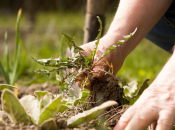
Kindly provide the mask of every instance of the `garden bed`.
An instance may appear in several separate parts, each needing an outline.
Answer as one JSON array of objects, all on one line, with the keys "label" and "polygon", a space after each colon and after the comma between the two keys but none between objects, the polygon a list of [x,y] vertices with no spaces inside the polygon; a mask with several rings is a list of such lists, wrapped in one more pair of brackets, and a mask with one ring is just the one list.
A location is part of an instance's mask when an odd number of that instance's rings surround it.
[{"label": "garden bed", "polygon": [[[109,79],[109,80],[104,82],[100,82],[100,84],[96,84],[97,81],[94,81],[94,85],[97,86],[95,90],[91,91],[91,95],[88,98],[89,100],[82,104],[77,105],[77,106],[67,110],[65,112],[56,114],[55,119],[58,128],[67,130],[71,129],[82,130],[96,129],[103,130],[101,129],[108,130],[113,129],[122,114],[128,107],[127,105],[123,106],[122,107],[120,101],[119,97],[120,97],[122,92],[116,81],[114,80]],[[114,100],[118,102],[119,106],[111,107],[92,120],[77,126],[78,127],[73,128],[69,128],[67,125],[67,119],[78,114],[78,113],[82,113],[85,109],[89,109],[86,107],[89,106],[94,107],[104,102],[108,100]],[[29,94],[33,96],[35,91],[48,91],[56,94],[59,90],[59,87],[54,85],[50,83],[46,83],[42,84],[37,84],[26,87],[24,86],[19,86],[18,90],[19,94],[19,98]],[[38,130],[43,129],[38,125],[33,124],[29,125],[24,125],[16,123],[16,124],[11,122],[7,115],[1,114],[0,118],[4,120],[5,124],[4,122],[2,125],[0,121],[0,129],[9,130]],[[100,95],[104,95],[100,97],[102,98],[100,100],[98,95],[95,102],[94,98],[92,98],[94,91],[98,91],[97,93]],[[2,83],[4,81],[0,80],[1,84]],[[108,98],[103,98],[103,97],[107,97]],[[2,109],[0,105],[1,111]],[[93,99],[94,101],[91,100]]]}]

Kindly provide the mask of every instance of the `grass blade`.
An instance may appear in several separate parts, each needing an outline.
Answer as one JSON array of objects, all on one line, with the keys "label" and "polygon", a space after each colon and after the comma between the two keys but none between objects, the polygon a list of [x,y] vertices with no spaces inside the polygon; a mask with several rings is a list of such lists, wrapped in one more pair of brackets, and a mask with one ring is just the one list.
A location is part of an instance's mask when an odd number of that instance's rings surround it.
[{"label": "grass blade", "polygon": [[2,65],[1,60],[0,62],[0,69],[1,73],[4,78],[5,82],[8,84],[10,84],[9,76],[8,75],[5,71]]},{"label": "grass blade", "polygon": [[17,79],[22,73],[24,69],[26,61],[26,57],[27,55],[25,47],[23,41],[22,42],[21,38],[19,42],[22,47],[23,52],[22,55],[20,65],[20,67],[17,73],[17,77],[16,75]]},{"label": "grass blade", "polygon": [[16,24],[16,30],[15,45],[15,53],[14,66],[11,79],[13,79],[11,81],[11,85],[15,85],[14,84],[17,78],[16,71],[17,73],[18,59],[19,45],[19,24],[21,16],[22,9],[21,8],[18,12]]},{"label": "grass blade", "polygon": [[6,72],[8,77],[9,75],[9,58],[8,45],[8,40],[7,42],[8,35],[6,31],[5,33],[5,50],[6,64]]}]

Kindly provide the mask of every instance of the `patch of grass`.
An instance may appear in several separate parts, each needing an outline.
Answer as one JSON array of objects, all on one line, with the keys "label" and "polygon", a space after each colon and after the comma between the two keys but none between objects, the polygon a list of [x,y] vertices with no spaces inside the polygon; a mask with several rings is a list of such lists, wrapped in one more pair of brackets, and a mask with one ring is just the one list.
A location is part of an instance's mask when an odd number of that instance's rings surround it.
[{"label": "patch of grass", "polygon": [[[22,83],[26,83],[29,84],[33,82],[37,82],[42,83],[49,80],[56,83],[55,79],[55,75],[51,76],[48,80],[48,77],[39,75],[34,73],[34,70],[42,67],[40,65],[36,65],[31,58],[31,56],[35,57],[36,59],[49,58],[53,56],[53,58],[59,57],[60,51],[59,47],[61,43],[61,34],[62,32],[72,37],[75,36],[75,40],[74,40],[77,45],[81,45],[83,42],[83,38],[84,34],[83,30],[85,22],[85,14],[82,12],[77,13],[69,12],[39,12],[36,16],[36,22],[32,31],[30,32],[23,33],[23,30],[28,29],[29,25],[28,26],[27,15],[23,14],[20,25],[20,36],[24,43],[26,47],[27,55],[25,70],[22,74]],[[138,46],[126,59],[122,68],[117,75],[127,80],[132,81],[133,79],[138,80],[140,84],[145,78],[150,78],[152,82],[153,80],[161,69],[167,60],[170,55],[164,51],[148,41],[143,40]],[[15,24],[16,14],[12,15],[0,16],[0,25],[1,31],[4,30],[3,34],[2,39],[0,41],[4,42],[4,32],[10,30],[14,30]],[[106,33],[110,24],[113,19],[114,13],[106,13],[106,24],[105,31]],[[63,43],[63,53],[67,52],[66,51],[67,45]],[[12,33],[8,37],[10,42],[12,38],[16,35]],[[9,56],[12,57],[12,53],[10,53]],[[44,66],[43,69],[47,69]],[[13,45],[10,46],[13,47]]]},{"label": "patch of grass", "polygon": [[167,61],[170,56],[171,55],[146,39],[144,39],[137,47],[126,59],[121,70],[118,72],[118,76],[121,77],[122,77],[126,80],[132,81],[133,80],[138,80],[139,84],[141,84],[142,83],[144,79],[150,79],[150,83],[154,80]]}]

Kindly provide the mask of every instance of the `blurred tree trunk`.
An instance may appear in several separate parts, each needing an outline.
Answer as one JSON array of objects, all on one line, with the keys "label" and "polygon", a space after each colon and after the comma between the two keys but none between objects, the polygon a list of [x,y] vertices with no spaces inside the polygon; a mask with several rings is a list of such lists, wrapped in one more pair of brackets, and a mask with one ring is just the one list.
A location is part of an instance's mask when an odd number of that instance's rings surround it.
[{"label": "blurred tree trunk", "polygon": [[89,42],[95,40],[96,36],[97,38],[99,26],[100,25],[96,16],[99,16],[102,21],[103,28],[104,28],[105,22],[105,18],[104,14],[105,8],[105,0],[87,0],[86,18],[86,20],[84,30],[84,44]]}]

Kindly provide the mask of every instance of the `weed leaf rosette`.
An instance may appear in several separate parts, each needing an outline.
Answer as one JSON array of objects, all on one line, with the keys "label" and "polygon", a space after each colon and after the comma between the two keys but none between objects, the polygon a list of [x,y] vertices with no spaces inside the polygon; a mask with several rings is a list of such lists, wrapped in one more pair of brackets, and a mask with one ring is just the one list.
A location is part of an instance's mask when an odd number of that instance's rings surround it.
[{"label": "weed leaf rosette", "polygon": [[[131,33],[129,35],[123,36],[125,40],[121,40],[117,41],[116,45],[111,45],[106,51],[106,52],[99,57],[98,60],[95,60],[96,53],[99,45],[102,32],[102,23],[99,17],[97,17],[100,24],[99,32],[96,39],[94,48],[90,55],[88,56],[85,55],[81,52],[84,51],[81,47],[77,46],[74,41],[75,37],[71,37],[63,33],[70,50],[74,52],[76,54],[72,57],[69,57],[65,58],[61,57],[57,58],[41,59],[37,60],[32,57],[33,60],[39,64],[50,67],[55,68],[51,70],[43,70],[39,69],[34,72],[43,74],[45,73],[49,76],[51,72],[56,72],[57,76],[57,79],[61,88],[62,94],[63,92],[64,97],[70,97],[69,92],[73,87],[73,86],[76,82],[80,81],[82,82],[81,87],[83,89],[88,86],[88,82],[91,77],[92,77],[93,73],[96,73],[93,69],[96,64],[107,55],[113,51],[124,43],[132,37],[135,33],[137,29],[137,28]],[[114,77],[117,81],[120,81],[117,77],[113,75],[113,65],[109,63],[106,61],[104,64],[111,68],[107,71],[103,69],[99,70],[104,72],[104,73]],[[85,75],[85,79],[83,82],[81,79],[82,74]]]}]

